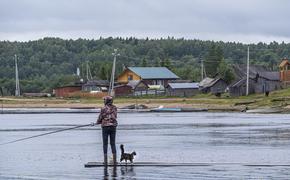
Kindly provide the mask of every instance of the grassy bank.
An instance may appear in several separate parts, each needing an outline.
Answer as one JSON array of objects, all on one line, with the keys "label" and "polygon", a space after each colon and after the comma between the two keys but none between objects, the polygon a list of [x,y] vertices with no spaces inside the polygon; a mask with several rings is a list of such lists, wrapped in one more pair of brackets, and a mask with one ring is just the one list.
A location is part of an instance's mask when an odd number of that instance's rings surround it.
[{"label": "grassy bank", "polygon": [[[271,107],[284,107],[288,108],[288,104],[290,104],[290,89],[281,90],[272,92],[267,98],[264,94],[258,94],[246,96],[238,97],[231,97],[225,93],[221,97],[217,97],[213,95],[206,94],[202,94],[187,98],[171,97],[129,97],[115,98],[115,104],[119,107],[123,107],[128,105],[137,104],[143,104],[149,107],[157,107],[161,105],[168,107],[191,107],[198,108],[221,109],[229,109],[238,110],[243,109],[247,106],[248,108]],[[66,99],[50,97],[48,98],[32,98],[18,97],[20,98],[12,97],[2,97],[0,100],[3,107],[66,107],[101,107],[103,104],[103,100],[95,98],[66,98]]]}]

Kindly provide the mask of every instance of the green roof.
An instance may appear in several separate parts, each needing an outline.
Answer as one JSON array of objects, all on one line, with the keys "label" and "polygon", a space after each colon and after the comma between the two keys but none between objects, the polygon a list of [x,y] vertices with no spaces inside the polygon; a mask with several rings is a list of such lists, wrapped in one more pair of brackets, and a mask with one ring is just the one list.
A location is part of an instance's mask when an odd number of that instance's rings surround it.
[{"label": "green roof", "polygon": [[165,67],[128,67],[129,71],[130,70],[139,76],[143,79],[178,79],[180,78],[171,71]]}]

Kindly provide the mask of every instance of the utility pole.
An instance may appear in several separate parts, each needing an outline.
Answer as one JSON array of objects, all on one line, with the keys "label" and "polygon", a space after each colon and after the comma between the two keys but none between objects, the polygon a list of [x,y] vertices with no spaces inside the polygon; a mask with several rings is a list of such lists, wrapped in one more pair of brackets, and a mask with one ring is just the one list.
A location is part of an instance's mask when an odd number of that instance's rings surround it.
[{"label": "utility pole", "polygon": [[87,81],[91,80],[92,78],[92,76],[89,65],[89,63],[87,60],[86,65],[86,75]]},{"label": "utility pole", "polygon": [[248,45],[247,52],[247,68],[246,83],[246,94],[248,97],[249,93],[249,47]]},{"label": "utility pole", "polygon": [[205,68],[204,64],[204,60],[202,56],[200,56],[201,64],[201,81],[206,77],[207,77]]},{"label": "utility pole", "polygon": [[114,56],[114,57],[112,70],[110,84],[109,90],[109,94],[110,96],[114,96],[114,84],[115,70],[116,62],[116,58],[119,54],[117,53],[117,49],[114,49],[114,53],[111,54]]},{"label": "utility pole", "polygon": [[86,78],[88,82],[89,80],[89,71],[88,68],[89,70],[88,62],[87,60],[86,65]]},{"label": "utility pole", "polygon": [[18,71],[17,60],[17,56],[15,53],[15,78],[16,82],[15,86],[16,84],[15,92],[15,96],[20,96],[20,87],[19,82]]},{"label": "utility pole", "polygon": [[201,56],[201,82],[204,78],[204,67],[203,58]]}]

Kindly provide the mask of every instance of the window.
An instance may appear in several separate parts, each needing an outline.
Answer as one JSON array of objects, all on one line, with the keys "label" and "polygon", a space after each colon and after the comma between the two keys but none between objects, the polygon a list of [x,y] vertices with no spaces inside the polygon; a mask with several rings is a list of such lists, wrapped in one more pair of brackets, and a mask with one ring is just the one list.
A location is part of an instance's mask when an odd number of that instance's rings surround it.
[{"label": "window", "polygon": [[133,80],[133,75],[128,75],[128,81]]}]

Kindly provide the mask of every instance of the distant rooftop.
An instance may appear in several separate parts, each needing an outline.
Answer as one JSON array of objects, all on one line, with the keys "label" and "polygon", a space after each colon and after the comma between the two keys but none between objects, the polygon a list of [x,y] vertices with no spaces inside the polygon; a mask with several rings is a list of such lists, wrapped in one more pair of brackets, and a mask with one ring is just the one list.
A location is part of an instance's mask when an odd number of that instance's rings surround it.
[{"label": "distant rooftop", "polygon": [[[256,78],[257,75],[259,75],[259,76],[269,80],[278,80],[280,79],[278,71],[270,71],[265,68],[265,67],[257,65],[251,65],[249,69],[249,74],[250,78]],[[246,71],[247,73],[246,65],[233,65],[233,73],[235,74],[236,78],[236,80],[238,80],[246,77]]]},{"label": "distant rooftop", "polygon": [[199,83],[168,83],[168,87],[169,86],[173,89],[198,89],[199,87]]},{"label": "distant rooftop", "polygon": [[143,79],[178,79],[180,78],[171,71],[165,67],[128,67],[129,71],[130,70],[139,76]]}]

